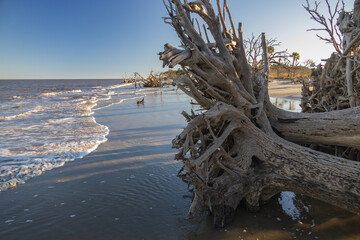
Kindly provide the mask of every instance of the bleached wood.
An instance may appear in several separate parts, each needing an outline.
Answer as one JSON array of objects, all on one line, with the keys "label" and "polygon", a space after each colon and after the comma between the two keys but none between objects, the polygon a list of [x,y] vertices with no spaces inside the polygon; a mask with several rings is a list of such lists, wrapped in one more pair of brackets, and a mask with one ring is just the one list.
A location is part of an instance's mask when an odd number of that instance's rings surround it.
[{"label": "bleached wood", "polygon": [[[230,222],[239,203],[244,200],[249,209],[257,210],[261,203],[279,192],[288,190],[308,195],[356,213],[360,213],[360,163],[331,155],[302,146],[297,144],[334,144],[355,148],[360,146],[360,108],[317,114],[286,112],[277,108],[270,103],[267,86],[269,67],[269,59],[265,34],[262,37],[264,71],[258,74],[251,70],[245,53],[242,24],[236,32],[226,2],[221,6],[220,1],[216,2],[218,10],[216,14],[209,0],[190,2],[179,0],[171,0],[167,6],[169,17],[166,21],[174,28],[183,45],[178,49],[166,44],[164,52],[160,53],[160,58],[164,64],[172,67],[178,64],[188,72],[189,77],[178,79],[175,83],[187,94],[193,97],[203,109],[198,113],[184,114],[189,124],[173,141],[173,146],[179,149],[175,159],[182,161],[184,165],[179,175],[193,187],[194,198],[188,216],[195,216],[207,208],[213,215],[215,225],[222,227]],[[202,36],[195,29],[190,18],[190,13],[197,15],[204,20],[207,25],[204,30],[208,29],[216,43],[209,43],[209,35]],[[327,75],[321,72],[321,80],[316,94],[321,94],[328,83]],[[330,71],[337,63],[339,56],[330,58],[329,63],[325,68]],[[231,22],[229,29],[226,24],[226,13]],[[346,66],[342,63],[338,66],[342,69]]]}]

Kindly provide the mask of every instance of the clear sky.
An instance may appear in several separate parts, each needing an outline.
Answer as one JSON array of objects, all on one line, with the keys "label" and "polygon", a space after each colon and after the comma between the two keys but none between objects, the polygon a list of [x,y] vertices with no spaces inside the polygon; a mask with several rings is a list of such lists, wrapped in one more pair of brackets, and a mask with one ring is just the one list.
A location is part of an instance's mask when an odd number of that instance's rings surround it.
[{"label": "clear sky", "polygon": [[[163,23],[162,17],[166,16],[166,11],[162,4],[162,0],[15,0],[0,0],[0,79],[61,78],[115,78],[130,77],[135,70],[145,75],[149,73],[151,69],[155,71],[162,71],[162,63],[158,59],[157,53],[162,51],[164,44],[168,42],[176,46],[178,42],[176,34],[169,25]],[[316,38],[315,33],[305,31],[316,26],[302,6],[306,0],[227,0],[233,15],[234,21],[243,23],[245,37],[249,37],[251,33],[258,34],[266,32],[268,38],[275,38],[282,43],[281,49],[286,49],[290,52],[299,52],[301,62],[307,59],[312,59],[319,63],[321,59],[329,57],[333,49]],[[348,10],[352,8],[353,0],[344,0]],[[334,4],[336,0],[329,0]]]}]

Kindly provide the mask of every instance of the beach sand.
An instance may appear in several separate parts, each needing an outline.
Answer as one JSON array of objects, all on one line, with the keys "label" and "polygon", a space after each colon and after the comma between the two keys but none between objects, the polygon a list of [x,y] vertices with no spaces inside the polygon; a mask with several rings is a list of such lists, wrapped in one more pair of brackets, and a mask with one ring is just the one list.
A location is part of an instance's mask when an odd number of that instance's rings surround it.
[{"label": "beach sand", "polygon": [[[180,111],[191,109],[190,98],[172,88],[166,88],[153,95],[146,96],[144,105],[137,106],[136,100],[130,100],[95,112],[96,121],[109,127],[108,141],[100,145],[97,150],[83,158],[68,163],[63,167],[54,169],[28,181],[24,184],[0,194],[0,239],[242,239],[290,239],[295,236],[299,239],[327,239],[323,236],[338,236],[342,239],[360,239],[359,217],[315,200],[310,202],[314,207],[316,213],[308,212],[302,224],[285,214],[276,197],[264,206],[259,213],[250,213],[240,206],[233,225],[221,230],[212,228],[210,216],[192,220],[187,219],[186,215],[191,202],[187,187],[176,175],[182,164],[174,161],[174,155],[177,151],[171,148],[171,140],[187,125]],[[290,95],[283,92],[284,87],[291,89],[296,87],[277,83],[278,95],[273,91],[269,91],[273,96],[299,98],[293,91]]]},{"label": "beach sand", "polygon": [[301,98],[301,90],[302,84],[293,82],[294,81],[288,80],[279,80],[273,79],[269,84],[269,92],[270,96],[279,98],[294,99],[300,100]]}]

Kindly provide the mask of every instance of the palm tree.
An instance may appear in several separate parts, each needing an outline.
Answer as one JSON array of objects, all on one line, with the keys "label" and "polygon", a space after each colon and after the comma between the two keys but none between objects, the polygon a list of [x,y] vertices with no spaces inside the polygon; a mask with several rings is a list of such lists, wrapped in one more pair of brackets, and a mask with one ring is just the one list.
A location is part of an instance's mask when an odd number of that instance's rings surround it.
[{"label": "palm tree", "polygon": [[295,66],[296,66],[298,61],[300,58],[300,54],[296,52],[294,52],[289,56],[293,58],[292,65],[292,77],[295,77],[296,70]]}]

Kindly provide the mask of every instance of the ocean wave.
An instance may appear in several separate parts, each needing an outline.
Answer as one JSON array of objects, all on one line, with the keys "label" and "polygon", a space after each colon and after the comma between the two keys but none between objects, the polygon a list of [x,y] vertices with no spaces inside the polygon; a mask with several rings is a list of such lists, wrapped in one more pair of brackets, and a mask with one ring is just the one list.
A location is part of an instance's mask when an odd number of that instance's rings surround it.
[{"label": "ocean wave", "polygon": [[0,121],[11,120],[19,118],[22,118],[30,115],[31,114],[38,112],[41,110],[41,107],[38,106],[34,109],[32,109],[24,112],[18,113],[13,115],[0,117]]},{"label": "ocean wave", "polygon": [[77,90],[67,91],[51,92],[45,92],[40,94],[40,96],[54,96],[66,94],[73,93],[80,93],[83,91],[79,89]]},{"label": "ocean wave", "polygon": [[[82,158],[93,151],[97,149],[99,145],[107,141],[106,136],[110,133],[108,127],[97,123],[95,118],[91,117],[92,122],[94,125],[93,132],[89,131],[87,136],[85,135],[79,137],[79,140],[68,138],[70,139],[62,139],[58,142],[54,141],[45,143],[41,145],[15,149],[11,148],[5,149],[1,149],[0,165],[0,192],[24,183],[29,179],[38,176],[44,172],[44,171],[63,166],[67,162]],[[70,119],[58,119],[47,123],[50,124],[59,124],[63,125]],[[30,155],[29,153],[34,153],[34,155]]]},{"label": "ocean wave", "polygon": [[109,89],[114,89],[126,87],[134,85],[133,83],[124,83],[120,84],[117,84],[109,86],[105,88],[103,87],[105,86],[96,86],[92,88],[96,89],[100,89],[104,90]]}]

